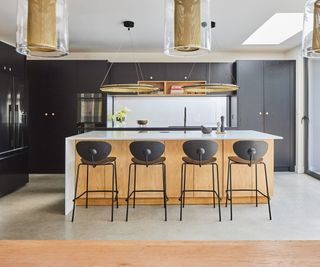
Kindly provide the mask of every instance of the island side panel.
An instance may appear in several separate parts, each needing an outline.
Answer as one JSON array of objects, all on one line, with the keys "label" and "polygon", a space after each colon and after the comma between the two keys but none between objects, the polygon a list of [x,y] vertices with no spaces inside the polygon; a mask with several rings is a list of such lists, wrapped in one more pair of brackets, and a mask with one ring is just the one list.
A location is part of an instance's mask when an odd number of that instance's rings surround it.
[{"label": "island side panel", "polygon": [[[246,165],[232,165],[232,183],[233,189],[239,188],[254,189],[255,187],[255,168],[253,165],[251,168]],[[269,139],[265,140],[268,144],[268,150],[264,158],[265,163],[266,161],[267,167],[268,181],[270,193],[272,196],[274,185],[274,140]],[[228,156],[236,156],[233,150],[233,144],[240,140],[224,140],[224,179],[223,183],[224,187],[224,197],[225,195],[225,191],[227,188],[228,162]],[[233,197],[236,197],[236,202],[241,203],[253,203],[255,200],[255,192],[233,192]],[[258,185],[260,190],[265,194],[266,190],[263,166],[258,166]],[[266,198],[259,196],[259,200],[266,204]]]},{"label": "island side panel", "polygon": [[75,147],[75,141],[70,139],[66,139],[65,146],[65,156],[66,160],[65,167],[65,215],[67,215],[72,211],[74,194],[75,178],[76,173],[74,167],[76,163],[75,156],[76,156]]}]

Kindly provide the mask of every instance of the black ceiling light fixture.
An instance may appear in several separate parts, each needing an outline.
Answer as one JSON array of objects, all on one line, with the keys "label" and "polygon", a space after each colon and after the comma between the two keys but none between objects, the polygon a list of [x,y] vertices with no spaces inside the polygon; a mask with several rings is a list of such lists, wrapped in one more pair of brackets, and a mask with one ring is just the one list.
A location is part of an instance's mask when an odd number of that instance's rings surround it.
[{"label": "black ceiling light fixture", "polygon": [[125,27],[130,31],[133,27],[134,29],[134,25],[135,25],[133,21],[124,21],[123,23],[124,27]]}]

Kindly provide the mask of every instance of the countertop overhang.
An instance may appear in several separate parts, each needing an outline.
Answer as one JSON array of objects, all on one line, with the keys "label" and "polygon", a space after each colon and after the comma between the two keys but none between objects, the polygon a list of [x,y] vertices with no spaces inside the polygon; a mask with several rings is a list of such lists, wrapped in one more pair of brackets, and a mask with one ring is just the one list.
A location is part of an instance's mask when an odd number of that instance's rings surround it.
[{"label": "countertop overhang", "polygon": [[282,137],[265,133],[260,132],[251,130],[230,130],[223,134],[216,134],[214,131],[210,134],[202,134],[202,132],[188,131],[185,133],[182,131],[139,131],[93,131],[68,137],[67,136],[67,140],[130,140],[197,140],[201,139],[206,140],[214,140],[212,139],[221,140],[258,140],[271,139],[276,140],[283,139]]}]

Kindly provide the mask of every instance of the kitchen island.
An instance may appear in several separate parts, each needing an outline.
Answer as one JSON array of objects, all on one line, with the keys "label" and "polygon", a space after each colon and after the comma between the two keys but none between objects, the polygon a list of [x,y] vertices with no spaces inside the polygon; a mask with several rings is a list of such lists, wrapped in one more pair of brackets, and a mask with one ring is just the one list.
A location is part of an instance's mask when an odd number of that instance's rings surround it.
[{"label": "kitchen island", "polygon": [[[128,167],[131,162],[132,156],[129,149],[129,144],[134,141],[145,140],[162,141],[165,145],[165,153],[167,169],[167,192],[169,199],[168,204],[179,204],[181,165],[184,154],[182,144],[188,140],[215,140],[218,145],[218,151],[216,155],[220,176],[220,192],[222,199],[225,199],[228,157],[235,155],[233,151],[233,144],[240,140],[265,140],[268,144],[268,151],[264,158],[267,165],[267,169],[270,195],[273,196],[274,180],[274,140],[282,139],[282,137],[255,131],[231,130],[223,134],[203,134],[198,131],[177,132],[163,131],[159,132],[113,131],[94,131],[66,138],[66,161],[65,194],[65,215],[69,214],[72,209],[76,171],[80,158],[75,148],[77,142],[87,140],[109,142],[112,146],[111,156],[117,157],[117,165],[119,200],[119,204],[126,204],[125,199],[127,195]],[[211,166],[188,166],[186,189],[212,189]],[[137,189],[162,189],[162,179],[160,166],[154,166],[147,168],[140,165],[137,169]],[[111,188],[111,168],[102,166],[90,169],[89,190],[101,190],[105,188]],[[234,166],[233,173],[233,188],[255,188],[254,169],[242,164],[242,166]],[[186,193],[186,204],[212,204],[212,193],[194,193]],[[136,204],[162,204],[162,194],[139,193],[137,197]],[[110,193],[90,193],[89,198],[89,205],[111,205]],[[255,199],[254,192],[233,192],[234,203],[253,203]],[[258,166],[258,177],[260,190],[265,193],[263,166]],[[78,193],[85,190],[85,179],[86,171],[81,171],[79,178]],[[84,198],[77,200],[77,205],[85,205]],[[264,204],[266,199],[262,197],[258,200]]]}]

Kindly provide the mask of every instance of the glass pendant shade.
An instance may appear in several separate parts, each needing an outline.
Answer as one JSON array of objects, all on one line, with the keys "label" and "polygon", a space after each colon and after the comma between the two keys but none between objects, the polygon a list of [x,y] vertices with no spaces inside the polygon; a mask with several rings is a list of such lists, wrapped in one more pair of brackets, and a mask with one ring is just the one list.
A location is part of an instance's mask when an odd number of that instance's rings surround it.
[{"label": "glass pendant shade", "polygon": [[68,21],[68,16],[66,0],[18,0],[17,19],[16,48],[17,52],[25,55],[43,57],[59,57],[67,55],[69,50]]},{"label": "glass pendant shade", "polygon": [[303,38],[302,44],[303,48],[303,55],[306,57],[320,57],[320,0],[309,0],[306,2],[305,9],[304,21]]},{"label": "glass pendant shade", "polygon": [[165,29],[165,41],[164,48],[165,54],[173,56],[195,56],[207,53],[211,51],[211,28],[210,5],[210,0],[166,0]]}]

